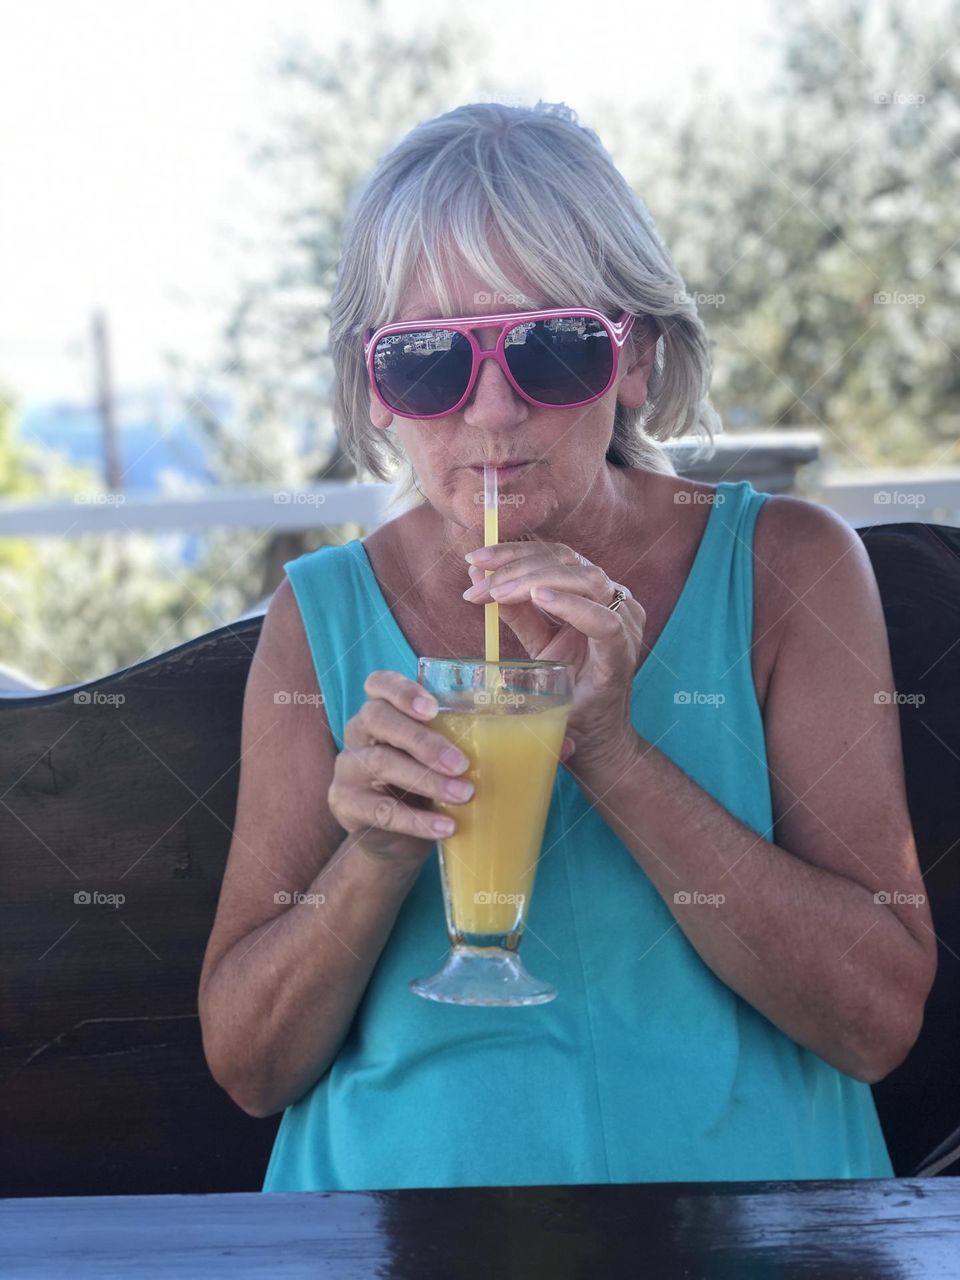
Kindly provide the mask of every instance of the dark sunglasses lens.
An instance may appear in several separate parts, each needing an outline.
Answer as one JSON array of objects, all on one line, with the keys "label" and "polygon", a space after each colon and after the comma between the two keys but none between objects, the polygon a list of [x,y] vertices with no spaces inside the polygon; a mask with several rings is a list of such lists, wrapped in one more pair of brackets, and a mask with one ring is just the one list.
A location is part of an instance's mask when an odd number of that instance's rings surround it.
[{"label": "dark sunglasses lens", "polygon": [[464,336],[453,331],[439,329],[390,334],[380,339],[374,352],[373,367],[378,389],[386,402],[400,413],[421,416],[446,413],[460,400],[468,383],[472,356],[470,344]]},{"label": "dark sunglasses lens", "polygon": [[508,332],[505,342],[505,356],[510,370],[520,387],[533,398],[547,404],[562,406],[573,405],[599,395],[609,383],[613,368],[613,347],[609,334],[600,322],[587,316],[541,320],[517,326]]}]

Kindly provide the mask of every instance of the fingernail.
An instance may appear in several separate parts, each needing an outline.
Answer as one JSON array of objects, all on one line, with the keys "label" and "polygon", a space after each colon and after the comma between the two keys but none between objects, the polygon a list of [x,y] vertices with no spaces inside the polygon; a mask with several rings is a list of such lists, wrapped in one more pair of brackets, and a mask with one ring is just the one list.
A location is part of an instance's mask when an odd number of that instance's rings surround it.
[{"label": "fingernail", "polygon": [[448,818],[437,818],[432,821],[432,828],[435,834],[442,835],[450,835],[454,829],[454,822]]},{"label": "fingernail", "polygon": [[449,781],[445,786],[446,795],[454,800],[461,801],[469,799],[472,795],[474,789],[472,784],[467,780],[462,780],[458,779]]},{"label": "fingernail", "polygon": [[455,748],[449,747],[441,751],[440,760],[447,767],[454,770],[461,770],[467,767],[469,761],[465,755]]},{"label": "fingernail", "polygon": [[420,714],[432,716],[438,711],[438,704],[432,697],[419,695],[414,698],[413,705],[414,710]]},{"label": "fingernail", "polygon": [[481,564],[486,562],[493,558],[494,554],[494,549],[490,547],[481,547],[465,555],[465,559],[474,564]]}]

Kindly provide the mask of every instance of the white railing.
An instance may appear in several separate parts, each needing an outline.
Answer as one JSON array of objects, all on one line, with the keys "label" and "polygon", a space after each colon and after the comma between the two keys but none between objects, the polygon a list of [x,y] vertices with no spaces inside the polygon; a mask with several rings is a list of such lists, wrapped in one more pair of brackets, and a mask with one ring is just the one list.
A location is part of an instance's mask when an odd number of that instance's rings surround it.
[{"label": "white railing", "polygon": [[137,497],[119,493],[78,493],[73,499],[0,502],[0,536],[32,537],[134,531],[201,533],[213,527],[267,528],[285,532],[354,522],[373,527],[380,523],[395,487],[387,483],[361,484],[340,481],[323,483],[307,489],[214,489],[195,494]]}]

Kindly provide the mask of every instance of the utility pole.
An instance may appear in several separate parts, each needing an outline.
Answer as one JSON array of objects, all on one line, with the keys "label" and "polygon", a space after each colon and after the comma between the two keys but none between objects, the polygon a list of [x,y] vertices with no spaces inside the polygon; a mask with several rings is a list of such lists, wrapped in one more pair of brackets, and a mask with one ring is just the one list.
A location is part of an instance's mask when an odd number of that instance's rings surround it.
[{"label": "utility pole", "polygon": [[118,493],[122,488],[122,482],[115,414],[107,323],[105,314],[100,310],[93,312],[92,329],[98,406],[102,429],[105,488],[109,491]]}]

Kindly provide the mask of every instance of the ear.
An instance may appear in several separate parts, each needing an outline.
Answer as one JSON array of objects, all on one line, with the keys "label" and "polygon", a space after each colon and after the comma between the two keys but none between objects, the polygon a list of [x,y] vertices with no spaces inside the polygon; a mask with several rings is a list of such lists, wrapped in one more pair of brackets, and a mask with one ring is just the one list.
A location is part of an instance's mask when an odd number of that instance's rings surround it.
[{"label": "ear", "polygon": [[649,378],[654,365],[660,332],[656,319],[650,315],[634,323],[628,343],[623,353],[625,369],[621,373],[618,383],[617,399],[628,408],[641,407],[646,401]]},{"label": "ear", "polygon": [[394,416],[379,400],[371,388],[369,392],[369,415],[372,426],[384,430],[391,426]]}]

